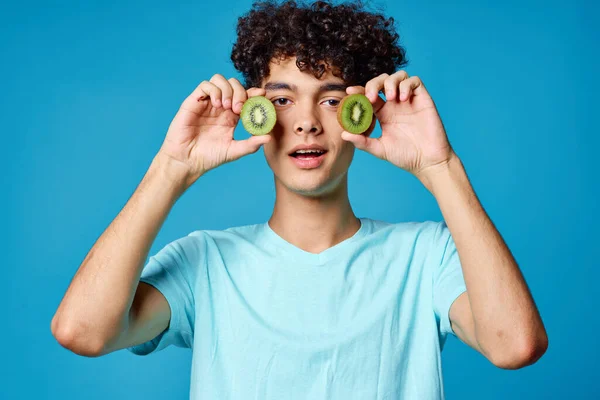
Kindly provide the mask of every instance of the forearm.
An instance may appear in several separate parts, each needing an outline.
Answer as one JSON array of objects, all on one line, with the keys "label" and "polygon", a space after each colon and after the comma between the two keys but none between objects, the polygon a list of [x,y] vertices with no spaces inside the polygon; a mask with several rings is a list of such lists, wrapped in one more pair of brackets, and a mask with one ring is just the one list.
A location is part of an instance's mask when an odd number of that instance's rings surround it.
[{"label": "forearm", "polygon": [[154,159],[146,174],[125,206],[92,247],[76,273],[62,300],[52,321],[52,330],[54,335],[75,346],[97,346],[118,334],[127,327],[128,316],[146,258],[159,230],[176,201],[185,191],[185,184],[178,173],[167,160],[159,154]]},{"label": "forearm", "polygon": [[545,341],[545,331],[539,313],[519,268],[509,249],[478,200],[460,160],[454,155],[448,164],[432,170],[420,178],[436,199],[453,238],[459,255],[473,317],[476,338],[479,345],[486,354],[504,357],[529,351]]}]

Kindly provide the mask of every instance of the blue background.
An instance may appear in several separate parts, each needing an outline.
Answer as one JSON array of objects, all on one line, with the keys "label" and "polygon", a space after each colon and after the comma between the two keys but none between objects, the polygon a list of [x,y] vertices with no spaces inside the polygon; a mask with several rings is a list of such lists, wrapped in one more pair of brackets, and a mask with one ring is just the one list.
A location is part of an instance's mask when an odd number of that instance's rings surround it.
[{"label": "blue background", "polygon": [[[151,2],[111,1],[10,3],[0,13],[2,159],[2,202],[6,201],[3,241],[2,362],[0,394],[1,399],[187,399],[191,351],[173,347],[150,357],[137,357],[123,350],[100,358],[83,358],[63,349],[50,334],[50,321],[74,273],[93,244],[129,199],[161,144],[169,124],[184,98],[202,81],[215,73],[239,77],[229,61],[238,16],[249,9],[249,0],[221,2]],[[452,144],[463,161],[477,194],[516,257],[538,305],[549,334],[550,347],[538,364],[516,371],[501,370],[453,337],[443,352],[446,393],[449,399],[600,398],[598,375],[597,253],[598,245],[598,117],[598,43],[598,7],[591,1],[391,1],[372,4],[394,17],[409,59],[408,74],[420,76],[437,104]],[[173,209],[151,249],[152,254],[171,241],[197,229],[216,229],[265,221],[270,215],[274,199],[272,176],[261,151],[209,173],[188,190]],[[356,215],[391,221],[441,219],[436,201],[413,176],[358,150],[350,171],[350,196]],[[239,127],[236,138],[248,137]]]}]

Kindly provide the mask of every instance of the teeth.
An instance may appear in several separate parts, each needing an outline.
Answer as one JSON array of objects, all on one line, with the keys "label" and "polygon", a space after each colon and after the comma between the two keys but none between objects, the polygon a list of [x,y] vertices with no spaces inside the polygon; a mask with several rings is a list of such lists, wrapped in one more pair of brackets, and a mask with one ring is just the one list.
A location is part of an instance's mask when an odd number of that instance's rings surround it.
[{"label": "teeth", "polygon": [[306,150],[299,150],[295,152],[302,154],[309,153],[315,153],[319,154],[324,152],[322,150],[312,149],[308,149]]}]

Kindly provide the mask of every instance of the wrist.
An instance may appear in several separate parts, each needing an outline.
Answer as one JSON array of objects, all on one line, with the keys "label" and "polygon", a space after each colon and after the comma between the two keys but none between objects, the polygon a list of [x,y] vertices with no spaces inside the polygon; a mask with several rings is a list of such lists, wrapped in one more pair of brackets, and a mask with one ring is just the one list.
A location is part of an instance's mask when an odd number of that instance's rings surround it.
[{"label": "wrist", "polygon": [[436,192],[447,183],[454,179],[460,179],[460,176],[465,174],[464,168],[462,163],[458,156],[453,152],[449,158],[444,162],[422,169],[417,173],[415,175],[430,192],[435,196]]},{"label": "wrist", "polygon": [[178,197],[183,194],[202,174],[192,174],[189,167],[184,163],[174,159],[166,154],[159,152],[152,161],[148,175],[153,179],[160,181],[161,186],[176,193]]}]

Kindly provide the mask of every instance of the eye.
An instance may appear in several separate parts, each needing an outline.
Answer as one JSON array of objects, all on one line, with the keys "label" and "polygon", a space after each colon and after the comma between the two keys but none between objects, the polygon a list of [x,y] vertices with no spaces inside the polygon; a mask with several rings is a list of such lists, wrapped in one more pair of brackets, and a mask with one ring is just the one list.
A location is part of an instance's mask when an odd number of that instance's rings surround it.
[{"label": "eye", "polygon": [[278,99],[274,99],[273,102],[275,105],[282,106],[288,105],[289,100],[285,98],[276,98]]},{"label": "eye", "polygon": [[332,107],[337,107],[339,105],[340,101],[341,100],[333,99],[328,99],[323,102]]}]

